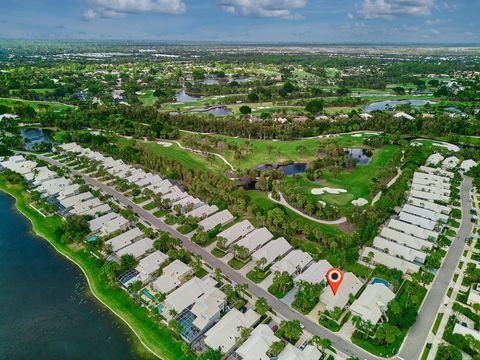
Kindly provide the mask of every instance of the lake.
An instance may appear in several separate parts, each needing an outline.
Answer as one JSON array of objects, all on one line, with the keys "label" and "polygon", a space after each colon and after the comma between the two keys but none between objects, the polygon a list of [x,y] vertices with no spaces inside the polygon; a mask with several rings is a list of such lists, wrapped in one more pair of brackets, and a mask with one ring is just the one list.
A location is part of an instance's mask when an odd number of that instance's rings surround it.
[{"label": "lake", "polygon": [[307,164],[303,163],[293,163],[285,165],[271,164],[262,164],[257,166],[256,169],[257,170],[261,171],[270,170],[282,169],[283,171],[285,176],[291,175],[298,174],[306,172],[307,168]]},{"label": "lake", "polygon": [[0,287],[0,359],[141,359],[140,355],[135,352],[133,335],[126,326],[98,302],[89,291],[83,273],[72,263],[56,252],[47,241],[32,233],[29,221],[16,210],[13,198],[0,191]]},{"label": "lake", "polygon": [[358,160],[358,164],[368,164],[371,159],[373,155],[373,154],[370,149],[356,148],[344,148],[345,155],[354,158]]},{"label": "lake", "polygon": [[40,144],[45,142],[48,143],[53,143],[52,139],[49,136],[46,131],[40,128],[21,128],[21,134],[24,144],[25,150],[34,150],[35,144]]},{"label": "lake", "polygon": [[190,95],[185,92],[185,90],[181,90],[183,91],[180,91],[175,94],[175,98],[176,102],[183,103],[197,101],[203,99],[201,98],[203,97]]},{"label": "lake", "polygon": [[378,110],[382,111],[386,110],[393,109],[398,105],[404,105],[408,104],[414,106],[423,106],[429,104],[433,104],[435,103],[430,101],[424,100],[388,100],[384,101],[376,102],[372,103],[363,109],[363,111],[368,112],[376,111]]},{"label": "lake", "polygon": [[206,108],[208,109],[200,108],[196,108],[191,110],[190,112],[198,112],[211,114],[217,116],[226,116],[232,114],[232,112],[228,107],[222,106],[214,106],[216,107]]}]

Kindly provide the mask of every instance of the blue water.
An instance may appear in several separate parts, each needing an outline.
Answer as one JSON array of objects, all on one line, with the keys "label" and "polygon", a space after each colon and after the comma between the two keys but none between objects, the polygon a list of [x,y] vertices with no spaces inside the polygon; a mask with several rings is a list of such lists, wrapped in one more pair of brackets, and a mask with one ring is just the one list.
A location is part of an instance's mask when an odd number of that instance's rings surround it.
[{"label": "blue water", "polygon": [[157,307],[157,310],[159,314],[162,314],[164,307],[164,305],[163,304],[159,304]]},{"label": "blue water", "polygon": [[372,157],[372,153],[370,150],[361,148],[345,148],[344,151],[347,156],[354,158],[358,160],[358,164],[368,164]]},{"label": "blue water", "polygon": [[35,145],[46,142],[47,143],[53,143],[52,139],[48,135],[45,130],[38,128],[22,128],[21,133],[24,144],[25,149],[30,150],[34,150]]},{"label": "blue water", "polygon": [[181,91],[180,91],[175,94],[175,98],[176,102],[183,103],[189,102],[196,101],[201,99],[201,97],[189,95],[183,90]]},{"label": "blue water", "polygon": [[302,173],[306,172],[307,168],[307,164],[303,163],[294,163],[286,165],[270,164],[262,164],[257,166],[255,170],[263,171],[268,170],[283,169],[284,175],[288,176],[289,175],[299,174]]},{"label": "blue water", "polygon": [[87,242],[93,242],[97,240],[98,238],[97,236],[93,235],[92,235],[87,238]]},{"label": "blue water", "polygon": [[216,106],[218,107],[213,107],[208,109],[198,108],[192,109],[191,112],[196,112],[212,114],[216,116],[224,116],[229,115],[233,112],[230,109],[224,106]]},{"label": "blue water", "polygon": [[394,109],[398,105],[403,105],[408,104],[414,106],[423,106],[427,104],[433,104],[435,103],[430,101],[424,100],[400,100],[402,101],[394,100],[385,100],[387,101],[376,102],[372,103],[363,109],[363,111],[368,112],[370,112],[378,110],[383,111],[383,110]]},{"label": "blue water", "polygon": [[83,273],[72,263],[56,252],[47,241],[33,234],[28,220],[15,210],[13,199],[0,191],[0,359],[138,359],[142,357],[134,352],[132,333],[98,302],[89,291]]},{"label": "blue water", "polygon": [[146,289],[145,288],[141,290],[142,294],[146,296],[146,297],[152,301],[155,301],[155,297]]},{"label": "blue water", "polygon": [[390,285],[386,280],[378,278],[373,278],[375,279],[372,279],[371,283],[374,284],[378,283],[381,284],[385,285],[388,289],[390,286]]}]

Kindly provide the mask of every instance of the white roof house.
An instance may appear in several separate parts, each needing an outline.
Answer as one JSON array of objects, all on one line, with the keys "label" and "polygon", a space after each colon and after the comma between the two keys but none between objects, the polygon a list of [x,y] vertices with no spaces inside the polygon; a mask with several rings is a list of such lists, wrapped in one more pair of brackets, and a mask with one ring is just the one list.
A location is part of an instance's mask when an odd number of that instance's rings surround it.
[{"label": "white roof house", "polygon": [[453,330],[453,334],[459,334],[463,336],[470,335],[475,339],[478,341],[480,341],[480,332],[477,331],[461,325],[462,324],[456,323]]},{"label": "white roof house", "polygon": [[89,192],[85,192],[59,201],[62,206],[67,210],[72,208],[83,201],[85,201],[93,198],[93,195]]},{"label": "white roof house", "polygon": [[188,274],[192,273],[193,269],[179,260],[175,260],[163,269],[163,274],[155,280],[152,284],[153,289],[158,292],[166,294],[170,292],[179,286]]},{"label": "white roof house", "polygon": [[107,245],[111,245],[114,252],[116,252],[122,248],[130,244],[135,240],[140,238],[144,236],[143,232],[138,228],[136,227],[132,229],[111,239],[107,241],[106,242]]},{"label": "white roof house", "polygon": [[438,196],[443,196],[448,197],[450,194],[450,190],[448,189],[443,188],[435,184],[436,185],[422,185],[414,182],[413,184],[412,182],[411,189],[413,190],[426,192],[434,194]]},{"label": "white roof house", "polygon": [[463,161],[460,166],[460,171],[463,172],[467,172],[471,169],[477,166],[477,164],[474,160],[470,159]]},{"label": "white roof house", "polygon": [[260,315],[251,309],[247,310],[244,314],[234,308],[230,311],[216,324],[209,330],[205,334],[206,337],[204,341],[206,345],[213,349],[218,349],[224,353],[228,353],[234,346],[237,340],[240,336],[241,330],[243,328],[250,328],[260,319]]},{"label": "white roof house", "polygon": [[438,175],[450,178],[451,180],[454,176],[454,173],[446,170],[445,169],[433,168],[426,166],[420,166],[420,171],[421,171],[425,173]]},{"label": "white roof house", "polygon": [[49,196],[54,196],[58,194],[64,189],[72,184],[70,180],[66,178],[62,177],[44,181],[36,190]]},{"label": "white roof house", "polygon": [[99,217],[89,221],[89,227],[91,232],[95,232],[101,229],[105,224],[114,219],[118,217],[119,217],[119,215],[113,212],[111,212]]},{"label": "white roof house", "polygon": [[117,251],[116,253],[118,257],[129,254],[131,255],[136,259],[137,259],[143,256],[144,254],[153,249],[153,240],[149,238],[144,238],[140,240],[135,242]]},{"label": "white roof house", "polygon": [[170,188],[168,193],[163,195],[162,198],[162,199],[166,200],[170,200],[172,203],[181,199],[188,196],[188,193],[187,193],[183,191],[177,186],[174,186]]},{"label": "white roof house", "polygon": [[[439,187],[440,189],[449,190],[451,186],[449,182],[441,181],[439,180],[426,178],[425,176],[420,175],[420,173],[415,173],[412,182],[414,184],[418,187],[423,186],[428,186]],[[424,174],[427,175],[429,174]]]},{"label": "white roof house", "polygon": [[162,181],[163,180],[159,175],[155,175],[150,173],[147,173],[145,178],[141,179],[140,180],[136,182],[136,185],[141,188],[145,187],[149,185],[158,183]]},{"label": "white roof house", "polygon": [[280,339],[274,335],[274,333],[268,325],[264,324],[259,324],[251,333],[250,337],[235,351],[240,356],[242,360],[270,360],[270,356],[267,355],[270,348],[273,343],[279,341]]},{"label": "white roof house", "polygon": [[168,260],[168,256],[160,251],[155,251],[139,261],[139,263],[136,268],[139,273],[140,279],[144,282],[148,281],[153,273],[158,270],[163,263]]},{"label": "white roof house", "polygon": [[73,214],[81,215],[82,214],[93,208],[98,207],[96,206],[102,205],[102,201],[100,199],[96,198],[91,198],[91,199],[80,202],[74,205],[74,207],[69,211]]},{"label": "white roof house", "polygon": [[205,231],[209,231],[213,229],[218,225],[222,225],[222,226],[228,223],[234,219],[234,216],[226,209],[224,210],[212,215],[209,217],[199,222],[198,225]]},{"label": "white roof house", "polygon": [[130,222],[122,216],[118,216],[113,219],[105,223],[100,229],[100,236],[107,236],[115,232],[120,230],[125,231],[127,230]]},{"label": "white roof house", "polygon": [[369,321],[373,324],[376,325],[381,318],[383,313],[387,310],[387,306],[390,301],[394,299],[395,295],[392,291],[383,284],[379,283],[369,284],[360,296],[350,307],[352,314],[359,316],[365,321]]},{"label": "white roof house", "polygon": [[444,156],[438,153],[433,153],[435,154],[430,155],[427,160],[426,163],[428,165],[432,165],[436,166],[437,165],[444,160]]},{"label": "white roof house", "polygon": [[373,246],[380,250],[387,251],[389,255],[391,255],[399,257],[410,262],[415,262],[423,264],[426,259],[426,253],[402,245],[384,238],[378,236],[374,238]]},{"label": "white roof house", "polygon": [[480,292],[476,289],[478,289],[478,284],[473,286],[472,286],[467,299],[467,304],[471,306],[474,304],[480,304]]},{"label": "white roof house", "polygon": [[220,313],[225,309],[226,301],[226,296],[223,292],[218,289],[214,287],[200,297],[195,303],[190,311],[197,317],[195,319],[192,324],[202,331],[208,327],[220,318]]},{"label": "white roof house", "polygon": [[89,215],[94,216],[103,214],[112,210],[108,204],[101,204],[95,207],[92,207],[88,209],[81,213],[81,215]]},{"label": "white roof house", "polygon": [[372,252],[374,256],[373,258],[373,262],[380,264],[392,269],[397,269],[405,273],[415,273],[420,270],[420,266],[402,259],[389,254],[374,248],[366,247],[362,253],[362,257],[365,258]]},{"label": "white roof house", "polygon": [[171,182],[169,180],[165,179],[158,183],[156,183],[147,187],[147,189],[153,190],[152,191],[156,194],[166,194],[171,190],[169,190],[172,186]]},{"label": "white roof house", "polygon": [[[450,184],[451,180],[451,177],[444,173],[443,170],[434,168],[425,168],[423,169],[427,169],[427,171],[416,171],[414,174],[414,179],[423,179],[431,181],[431,182],[442,183]],[[434,173],[433,170],[437,170]]]},{"label": "white roof house", "polygon": [[448,202],[450,197],[436,193],[417,190],[416,190],[412,188],[410,192],[410,196],[416,198],[433,202],[434,201],[439,201]]},{"label": "white roof house", "polygon": [[344,273],[344,278],[338,289],[336,294],[334,295],[330,287],[328,286],[324,288],[320,296],[320,302],[325,304],[327,310],[332,311],[338,308],[342,309],[348,304],[351,294],[355,296],[361,288],[363,284],[353,273],[349,272]]},{"label": "white roof house", "polygon": [[419,216],[414,215],[410,213],[402,211],[403,212],[400,212],[398,216],[401,221],[420,226],[421,227],[428,230],[434,230],[436,226],[436,222]]},{"label": "white roof house", "polygon": [[320,260],[320,261],[312,263],[305,271],[296,277],[295,281],[299,282],[300,281],[304,281],[308,282],[312,284],[321,284],[326,282],[326,274],[333,266],[326,260]]},{"label": "white roof house", "polygon": [[292,247],[285,238],[281,237],[271,241],[261,248],[252,254],[252,258],[255,262],[263,258],[267,259],[266,260],[266,266],[267,266],[274,262],[278,258],[284,255],[293,248]]},{"label": "white roof house", "polygon": [[264,228],[256,229],[248,234],[236,243],[238,245],[247,248],[250,252],[254,251],[260,247],[264,245],[273,238],[273,235],[267,228],[263,227]]},{"label": "white roof house", "polygon": [[425,240],[434,241],[438,238],[439,234],[440,233],[424,229],[418,226],[406,223],[395,219],[391,219],[388,224],[388,227],[405,233]]},{"label": "white roof house", "polygon": [[177,201],[172,204],[172,207],[179,206],[181,207],[182,212],[184,211],[186,207],[191,206],[192,210],[198,207],[204,203],[199,199],[189,195],[190,196],[184,197],[184,198]]},{"label": "white roof house", "polygon": [[202,219],[218,211],[218,207],[215,205],[210,206],[212,205],[205,204],[205,205],[199,207],[185,214],[186,217],[192,217],[200,219]]},{"label": "white roof house", "polygon": [[54,171],[52,171],[45,166],[41,167],[37,167],[34,171],[35,175],[33,184],[37,186],[48,180],[54,179],[57,175]]},{"label": "white roof house", "polygon": [[391,240],[399,244],[418,250],[427,249],[431,249],[435,243],[418,238],[388,227],[384,227],[380,234],[383,238]]},{"label": "white roof house", "polygon": [[445,159],[442,164],[442,169],[449,170],[456,168],[460,162],[460,161],[456,156],[452,156]]},{"label": "white roof house", "polygon": [[446,214],[446,215],[450,214],[451,210],[451,208],[447,206],[442,205],[429,201],[420,199],[413,197],[409,197],[408,199],[408,203],[418,207],[424,208],[435,212],[438,213]]},{"label": "white roof house", "polygon": [[242,237],[246,235],[255,229],[253,225],[247,220],[244,220],[240,222],[233,225],[219,233],[216,237],[221,237],[227,239],[226,246],[228,246]]},{"label": "white roof house", "polygon": [[424,218],[428,219],[435,222],[447,222],[448,220],[448,216],[441,213],[437,212],[424,208],[408,204],[405,204],[402,209],[402,212],[406,212]]},{"label": "white roof house", "polygon": [[169,310],[175,310],[178,315],[184,310],[195,303],[202,295],[208,292],[216,286],[216,282],[212,277],[207,277],[203,279],[199,279],[198,277],[194,277],[188,281],[167,296],[164,303],[165,305],[166,312],[167,317]]},{"label": "white roof house", "polygon": [[58,194],[57,199],[64,199],[75,195],[78,194],[80,186],[79,184],[72,184],[63,188]]},{"label": "white roof house", "polygon": [[273,264],[271,268],[273,272],[279,271],[281,273],[286,272],[291,275],[301,272],[312,260],[312,258],[309,254],[298,249],[295,249],[289,253],[283,258],[279,261]]},{"label": "white roof house", "polygon": [[314,346],[308,345],[302,350],[289,343],[287,343],[283,351],[278,355],[277,359],[280,360],[318,360],[321,356],[320,351]]}]

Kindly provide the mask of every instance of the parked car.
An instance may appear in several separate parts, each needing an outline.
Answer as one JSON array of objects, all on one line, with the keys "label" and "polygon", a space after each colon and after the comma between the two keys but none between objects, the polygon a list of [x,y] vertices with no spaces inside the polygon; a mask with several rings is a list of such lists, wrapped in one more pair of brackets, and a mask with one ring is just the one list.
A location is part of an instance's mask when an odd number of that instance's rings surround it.
[{"label": "parked car", "polygon": [[276,325],[271,326],[273,327],[271,328],[274,333],[278,331],[279,327],[279,326],[275,324]]}]

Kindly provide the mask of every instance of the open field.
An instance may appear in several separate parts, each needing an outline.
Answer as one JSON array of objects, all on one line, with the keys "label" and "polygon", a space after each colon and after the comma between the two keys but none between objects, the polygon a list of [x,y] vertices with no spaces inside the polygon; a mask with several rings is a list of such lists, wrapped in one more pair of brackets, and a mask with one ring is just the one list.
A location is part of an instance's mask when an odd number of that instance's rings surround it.
[{"label": "open field", "polygon": [[16,106],[20,103],[23,103],[27,105],[31,106],[36,110],[40,110],[44,109],[49,108],[53,110],[64,110],[74,108],[74,106],[57,102],[43,101],[36,101],[28,100],[13,98],[0,98],[0,104],[8,106]]}]

